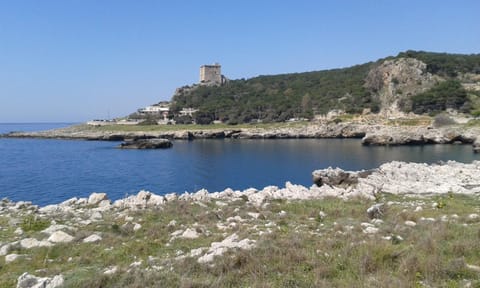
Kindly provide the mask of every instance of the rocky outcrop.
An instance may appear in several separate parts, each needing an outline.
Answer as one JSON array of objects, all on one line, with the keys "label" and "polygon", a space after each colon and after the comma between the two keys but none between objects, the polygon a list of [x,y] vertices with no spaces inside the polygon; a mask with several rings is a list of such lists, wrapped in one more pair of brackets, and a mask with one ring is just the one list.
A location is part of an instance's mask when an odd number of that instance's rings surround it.
[{"label": "rocky outcrop", "polygon": [[413,145],[436,144],[451,144],[455,143],[468,144],[472,144],[480,133],[479,129],[470,129],[470,130],[455,128],[456,127],[448,128],[414,127],[396,127],[384,126],[379,129],[369,132],[362,139],[362,145]]},{"label": "rocky outcrop", "polygon": [[133,140],[122,143],[118,146],[118,148],[125,149],[160,149],[171,148],[173,145],[171,141],[167,139],[136,139],[138,140]]},{"label": "rocky outcrop", "polygon": [[230,130],[224,129],[165,132],[154,131],[142,132],[126,132],[122,134],[107,132],[102,132],[78,129],[73,127],[41,132],[10,133],[5,137],[28,137],[74,139],[104,140],[121,139],[131,139],[120,148],[144,149],[157,147],[164,148],[171,147],[168,141],[174,139],[182,140],[205,139],[222,139],[226,138],[239,139],[297,139],[308,138],[312,139],[333,138],[353,138],[362,139],[362,145],[411,145],[465,143],[471,145],[480,134],[480,129],[475,127],[467,128],[452,126],[437,128],[422,126],[406,126],[372,125],[353,123],[326,123],[322,124],[314,124],[296,127],[287,127],[271,129],[254,128]]},{"label": "rocky outcrop", "polygon": [[62,275],[58,275],[53,277],[54,278],[42,277],[37,277],[28,273],[23,273],[18,279],[17,286],[15,287],[20,288],[53,288],[62,287],[64,283],[64,279]]},{"label": "rocky outcrop", "polygon": [[357,184],[359,178],[363,178],[367,176],[374,171],[365,171],[355,172],[345,171],[339,168],[332,169],[334,168],[329,167],[329,168],[322,170],[317,170],[313,172],[313,182],[319,187],[323,185],[338,186],[349,186]]},{"label": "rocky outcrop", "polygon": [[[480,194],[480,161],[475,161],[469,164],[460,163],[453,161],[429,165],[422,163],[409,163],[393,161],[382,165],[371,173],[365,176],[360,174],[362,172],[342,172],[357,175],[357,183],[347,187],[331,186],[336,189],[337,196],[348,197],[354,195],[362,195],[372,198],[379,193],[402,194],[423,194],[427,195],[452,193],[465,194]],[[326,174],[325,170],[313,171],[313,175]],[[319,193],[323,192],[320,188]],[[324,185],[318,188],[326,187]]]},{"label": "rocky outcrop", "polygon": [[386,60],[370,71],[365,81],[365,87],[374,93],[381,104],[381,109],[384,111],[395,112],[409,110],[411,107],[411,96],[425,91],[433,87],[437,81],[442,79],[427,72],[427,65],[421,61],[414,58],[398,58],[391,60]]},{"label": "rocky outcrop", "polygon": [[478,135],[473,143],[473,149],[474,153],[480,153],[480,134],[479,137]]}]

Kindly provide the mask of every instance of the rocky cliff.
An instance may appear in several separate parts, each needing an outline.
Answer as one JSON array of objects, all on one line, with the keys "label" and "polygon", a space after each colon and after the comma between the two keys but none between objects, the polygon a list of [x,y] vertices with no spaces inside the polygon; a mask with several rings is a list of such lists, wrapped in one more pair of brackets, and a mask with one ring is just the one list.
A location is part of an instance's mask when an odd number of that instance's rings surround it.
[{"label": "rocky cliff", "polygon": [[379,102],[382,111],[395,112],[410,110],[412,105],[411,101],[411,97],[419,93],[424,92],[433,87],[436,83],[444,80],[443,78],[432,74],[427,71],[427,64],[414,58],[396,58],[398,59],[387,60],[383,62],[375,68],[371,69],[365,81],[365,87],[371,91]]}]

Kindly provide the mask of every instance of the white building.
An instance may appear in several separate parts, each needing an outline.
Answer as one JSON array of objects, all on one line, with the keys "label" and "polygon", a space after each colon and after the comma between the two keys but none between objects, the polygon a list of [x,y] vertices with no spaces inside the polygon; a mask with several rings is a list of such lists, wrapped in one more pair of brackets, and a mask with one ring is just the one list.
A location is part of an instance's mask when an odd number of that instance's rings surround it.
[{"label": "white building", "polygon": [[180,111],[180,115],[183,116],[193,116],[194,113],[198,111],[198,109],[190,108],[184,108]]}]

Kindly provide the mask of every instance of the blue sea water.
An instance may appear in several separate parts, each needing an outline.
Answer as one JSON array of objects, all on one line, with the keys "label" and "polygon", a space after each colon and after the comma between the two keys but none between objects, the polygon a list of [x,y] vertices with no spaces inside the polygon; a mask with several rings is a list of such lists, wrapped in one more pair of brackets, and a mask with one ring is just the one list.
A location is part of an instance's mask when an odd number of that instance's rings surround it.
[{"label": "blue sea water", "polygon": [[[0,138],[0,198],[6,197],[15,201],[31,201],[35,204],[42,205],[57,203],[73,197],[87,197],[93,192],[106,192],[111,200],[115,200],[138,192],[143,189],[159,194],[191,192],[204,188],[212,192],[223,190],[228,187],[233,189],[262,188],[269,185],[284,186],[286,181],[307,186],[312,185],[311,174],[313,170],[332,166],[349,170],[370,169],[392,160],[432,163],[441,160],[454,160],[465,162],[480,160],[480,154],[473,154],[471,145],[440,145],[385,147],[363,147],[359,140],[347,139],[299,139],[277,140],[237,140],[233,139],[219,140],[174,141],[173,148],[165,150],[120,150],[115,148],[120,142]],[[11,131],[34,131],[62,127],[68,125],[62,123],[46,124],[0,124],[0,133]]]}]

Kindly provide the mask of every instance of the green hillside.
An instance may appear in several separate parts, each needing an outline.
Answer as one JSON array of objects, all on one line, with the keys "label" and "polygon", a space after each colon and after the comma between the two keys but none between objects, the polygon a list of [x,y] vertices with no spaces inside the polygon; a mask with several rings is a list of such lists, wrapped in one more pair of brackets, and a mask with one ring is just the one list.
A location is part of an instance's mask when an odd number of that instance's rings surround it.
[{"label": "green hillside", "polygon": [[[407,51],[395,56],[368,63],[347,68],[309,72],[255,77],[250,79],[232,80],[220,87],[204,86],[199,86],[193,89],[182,89],[172,97],[172,108],[175,113],[188,106],[201,110],[196,114],[197,122],[206,123],[215,120],[220,120],[227,123],[246,123],[258,120],[266,122],[273,122],[284,121],[291,118],[311,118],[316,114],[324,114],[333,109],[341,109],[349,113],[359,113],[365,108],[370,108],[372,112],[377,112],[381,108],[376,91],[366,88],[365,80],[369,72],[384,61],[405,57],[415,58],[425,63],[428,71],[443,80],[450,80],[448,87],[452,93],[453,100],[449,99],[450,95],[442,95],[436,98],[443,103],[437,103],[435,96],[444,87],[437,85],[413,100],[414,112],[430,112],[450,108],[472,110],[471,99],[460,84],[464,80],[458,77],[467,73],[480,75],[480,54],[466,55],[427,52]],[[474,93],[474,97],[480,95]]]}]

